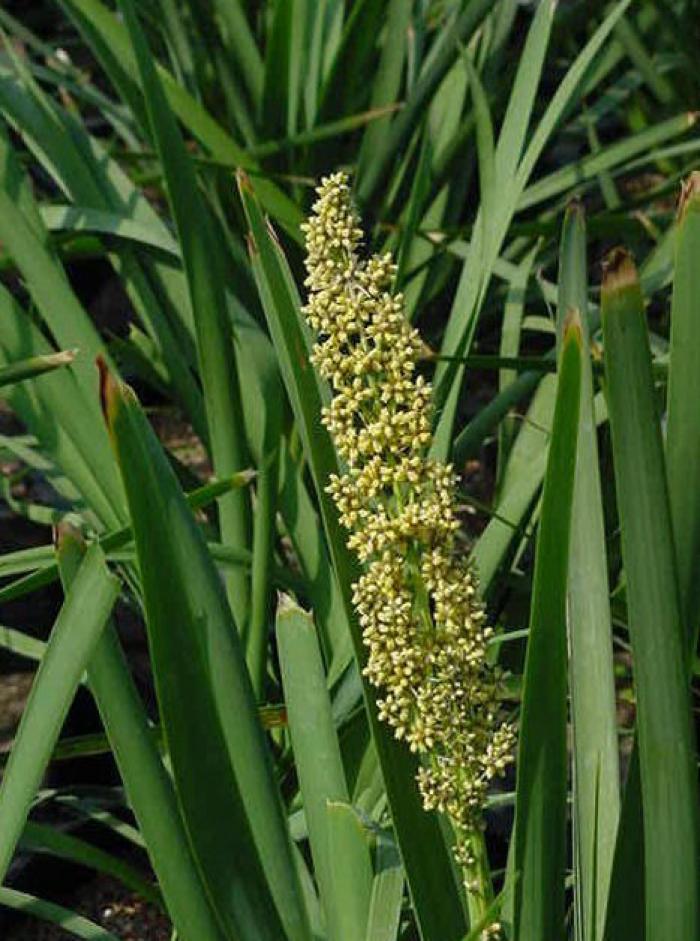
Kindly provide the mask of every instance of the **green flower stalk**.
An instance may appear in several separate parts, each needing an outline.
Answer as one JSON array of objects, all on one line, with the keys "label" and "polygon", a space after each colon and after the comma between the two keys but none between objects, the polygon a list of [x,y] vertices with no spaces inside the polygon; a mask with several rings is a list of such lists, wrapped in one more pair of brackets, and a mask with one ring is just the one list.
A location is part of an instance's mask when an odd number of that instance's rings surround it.
[{"label": "green flower stalk", "polygon": [[322,180],[309,222],[305,225],[309,298],[304,312],[317,337],[312,361],[332,386],[333,398],[322,416],[345,466],[343,475],[332,479],[329,487],[349,535],[348,542],[365,568],[354,588],[354,600],[368,653],[365,674],[378,690],[378,714],[421,760],[418,783],[425,809],[447,814],[456,834],[455,853],[469,880],[475,864],[474,838],[483,828],[483,810],[490,781],[504,771],[512,756],[515,730],[499,716],[496,670],[487,661],[487,645],[491,632],[476,594],[475,575],[456,549],[455,475],[451,466],[431,459],[431,387],[415,370],[423,347],[419,335],[405,320],[402,295],[390,293],[395,269],[390,254],[362,259],[357,252],[363,235],[352,207],[347,176],[339,172]]}]

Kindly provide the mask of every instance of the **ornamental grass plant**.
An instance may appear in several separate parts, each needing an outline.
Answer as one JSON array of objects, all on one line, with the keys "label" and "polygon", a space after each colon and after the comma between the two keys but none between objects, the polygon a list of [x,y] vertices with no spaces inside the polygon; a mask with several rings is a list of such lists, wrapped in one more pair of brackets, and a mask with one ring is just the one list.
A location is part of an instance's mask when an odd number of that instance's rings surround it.
[{"label": "ornamental grass plant", "polygon": [[693,941],[700,938],[700,822],[698,818],[698,659],[700,236],[695,0],[518,3],[513,0],[206,0],[49,0],[32,6],[10,0],[0,8],[0,418],[4,542],[0,554],[0,691],[10,672],[32,676],[20,722],[0,745],[0,897],[3,937],[16,941],[43,920],[64,938],[127,941],[127,931],[78,903],[77,883],[120,885],[147,941],[292,941]]}]

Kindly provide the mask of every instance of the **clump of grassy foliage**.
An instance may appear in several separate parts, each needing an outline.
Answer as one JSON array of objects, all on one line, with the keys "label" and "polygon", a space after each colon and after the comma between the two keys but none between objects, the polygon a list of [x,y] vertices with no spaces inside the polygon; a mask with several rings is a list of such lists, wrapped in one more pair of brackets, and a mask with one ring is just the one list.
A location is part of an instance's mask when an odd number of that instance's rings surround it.
[{"label": "clump of grassy foliage", "polygon": [[[3,484],[9,507],[46,529],[44,544],[0,555],[0,603],[26,598],[60,580],[65,601],[45,642],[14,627],[0,628],[1,646],[37,664],[36,677],[0,785],[0,903],[57,923],[82,939],[115,937],[69,910],[5,882],[15,853],[41,850],[108,872],[167,913],[180,941],[461,941],[500,936],[513,941],[686,941],[700,936],[698,789],[693,703],[697,693],[697,563],[700,539],[699,317],[700,199],[694,107],[698,91],[689,32],[693,3],[682,1],[519,5],[511,0],[372,0],[308,2],[57,0],[25,15],[0,10],[0,386],[23,431],[0,437],[2,453],[51,486],[52,499],[41,503]],[[411,728],[413,751],[387,727],[386,689],[396,678],[383,662],[379,705],[353,594],[379,548],[346,538],[331,491],[347,519],[362,512],[337,482],[362,470],[324,427],[333,370],[315,371],[305,311],[303,230],[321,176],[348,169],[370,249],[396,262],[374,273],[407,319],[399,328],[431,399],[420,410],[421,467],[456,469],[458,506],[449,482],[450,582],[463,572],[465,597],[478,584],[479,653],[494,714],[506,714],[519,733],[512,777],[486,791],[483,839],[478,815],[426,812],[416,780],[436,775],[450,742],[431,758],[432,730]],[[65,756],[111,752],[123,787],[41,789],[46,770]],[[80,819],[96,818],[147,849],[142,868],[50,824],[52,805],[67,802]],[[150,714],[133,680],[113,613],[128,603],[146,629],[157,711]],[[81,300],[80,277],[94,265],[117,286],[130,315],[125,329],[103,329]],[[206,452],[206,480],[159,439],[147,417],[152,404],[176,416]],[[66,739],[62,723],[81,684],[91,690],[104,727],[100,734]],[[468,839],[466,887],[454,859],[463,820]],[[346,444],[363,430],[344,417]],[[423,596],[425,618],[437,617],[435,601]]]}]

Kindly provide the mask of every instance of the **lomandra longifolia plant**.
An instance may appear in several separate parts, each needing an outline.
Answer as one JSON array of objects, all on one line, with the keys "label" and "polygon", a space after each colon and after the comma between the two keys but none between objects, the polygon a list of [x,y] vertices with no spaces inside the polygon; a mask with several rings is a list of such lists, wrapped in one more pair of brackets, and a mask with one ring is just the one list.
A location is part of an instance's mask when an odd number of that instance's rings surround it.
[{"label": "lomandra longifolia plant", "polygon": [[305,224],[309,299],[304,313],[317,336],[313,363],[332,386],[333,397],[323,416],[346,470],[329,484],[350,544],[365,568],[354,588],[354,601],[369,654],[364,672],[379,691],[378,714],[423,759],[417,777],[425,809],[447,814],[456,834],[456,858],[464,870],[467,890],[474,891],[475,840],[483,827],[483,811],[490,780],[503,772],[512,755],[515,731],[498,713],[498,671],[488,663],[487,648],[491,633],[476,595],[475,576],[456,547],[455,478],[451,467],[431,458],[431,387],[416,370],[422,340],[405,318],[402,295],[390,292],[395,268],[389,255],[361,258],[358,252],[362,234],[352,207],[346,175],[337,173],[322,180],[309,222]]}]

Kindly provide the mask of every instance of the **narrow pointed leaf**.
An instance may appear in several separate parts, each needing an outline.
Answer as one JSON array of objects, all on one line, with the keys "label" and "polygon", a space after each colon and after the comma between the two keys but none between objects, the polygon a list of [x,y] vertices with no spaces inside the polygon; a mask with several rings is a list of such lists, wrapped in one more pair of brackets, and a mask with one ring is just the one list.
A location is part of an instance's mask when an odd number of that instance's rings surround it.
[{"label": "narrow pointed leaf", "polygon": [[586,232],[582,207],[574,205],[566,212],[560,254],[558,326],[561,332],[569,311],[577,310],[581,316],[584,350],[582,359],[581,398],[569,568],[567,617],[570,651],[571,702],[574,748],[574,827],[577,918],[584,941],[602,941],[620,809],[619,773],[615,688],[604,519],[598,465],[597,433],[594,410],[592,368],[590,363],[587,315]]},{"label": "narrow pointed leaf", "polygon": [[[206,204],[200,197],[194,170],[148,49],[131,0],[120,0],[138,69],[151,130],[161,160],[171,206],[179,237],[196,331],[198,357],[203,388],[213,465],[218,476],[225,477],[247,466],[246,446],[237,371],[230,335],[230,327],[225,315],[225,296],[223,287],[224,265]],[[228,494],[219,499],[219,515],[222,541],[239,549],[248,548],[250,531],[250,511],[247,494],[241,491]],[[245,573],[229,573],[227,577],[228,595],[239,630],[245,629],[249,615],[249,583]]]},{"label": "narrow pointed leaf", "polygon": [[582,341],[580,316],[573,310],[564,329],[556,402],[538,533],[520,728],[515,835],[515,930],[518,941],[541,941],[560,937],[564,930],[564,885],[566,860],[567,757],[566,746],[567,700],[566,597],[572,502],[573,498],[581,380]]},{"label": "narrow pointed leaf", "polygon": [[334,913],[335,937],[340,941],[366,941],[367,923],[371,899],[373,875],[369,857],[369,845],[365,828],[355,810],[348,803],[328,801],[326,809],[330,854],[334,862],[331,874],[334,894],[338,908]]},{"label": "narrow pointed leaf", "polygon": [[[124,784],[127,797],[148,847],[148,851],[170,918],[183,937],[196,937],[206,941],[222,941],[223,935],[211,906],[191,852],[183,820],[178,809],[173,785],[158,751],[157,740],[137,691],[113,624],[110,620],[95,646],[87,666],[87,679],[100,713],[112,752]],[[64,589],[68,592],[75,581],[85,550],[79,535],[68,527],[59,528],[58,558]]]},{"label": "narrow pointed leaf", "polygon": [[691,656],[695,652],[700,619],[700,581],[697,577],[697,561],[700,556],[700,488],[688,482],[700,480],[700,428],[695,407],[700,399],[700,372],[698,365],[700,346],[700,174],[696,172],[687,181],[682,195],[678,225],[673,283],[668,390],[668,418],[666,442],[668,485],[675,544],[681,605]]},{"label": "narrow pointed leaf", "polygon": [[59,735],[61,727],[90,656],[110,613],[119,591],[119,582],[107,570],[102,551],[95,545],[89,551],[55,623],[46,651],[37,672],[0,788],[0,881],[4,878],[26,821],[30,806]]},{"label": "narrow pointed leaf", "polygon": [[660,425],[656,410],[649,344],[639,280],[631,257],[619,250],[610,257],[602,292],[602,314],[608,399],[625,572],[629,627],[634,659],[640,773],[645,845],[644,865],[646,941],[685,941],[700,934],[700,853],[696,775],[686,663],[686,635],[682,621]]},{"label": "narrow pointed leaf", "polygon": [[[276,630],[286,707],[316,876],[331,941],[363,941],[367,924],[372,870],[367,841],[359,827],[337,818],[341,812],[332,815],[328,804],[342,808],[350,800],[315,628],[311,617],[287,598],[283,597],[278,608]],[[344,883],[338,877],[341,872],[351,874]]]},{"label": "narrow pointed leaf", "polygon": [[404,888],[404,877],[399,856],[394,846],[380,841],[377,850],[377,869],[373,883],[367,934],[367,941],[396,941],[401,918],[401,911]]},{"label": "narrow pointed leaf", "polygon": [[35,378],[45,373],[70,364],[76,356],[75,351],[64,351],[59,353],[36,356],[25,360],[21,360],[0,368],[0,386],[10,385],[31,378]]},{"label": "narrow pointed leaf", "polygon": [[37,897],[28,893],[5,887],[0,887],[0,904],[19,912],[28,914],[42,920],[56,925],[63,931],[67,932],[83,941],[122,941],[117,936],[84,917],[64,907]]},{"label": "narrow pointed leaf", "polygon": [[193,852],[223,925],[231,938],[283,939],[282,917],[290,939],[308,937],[290,845],[238,635],[234,628],[220,579],[174,475],[146,419],[131,392],[103,372],[103,403],[129,502],[140,569],[148,632],[163,730],[171,759],[177,794]]}]

